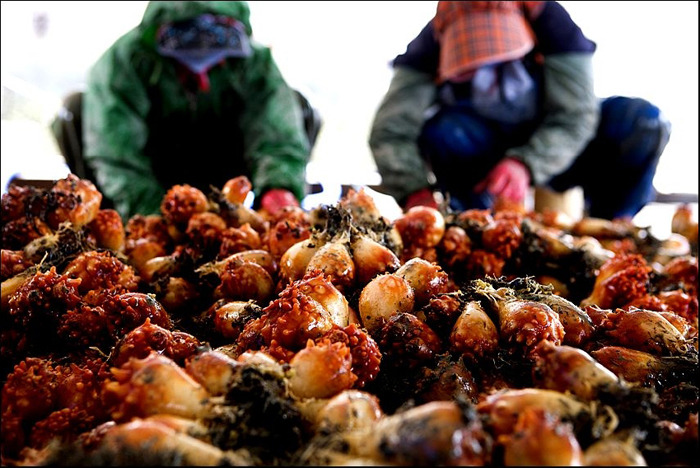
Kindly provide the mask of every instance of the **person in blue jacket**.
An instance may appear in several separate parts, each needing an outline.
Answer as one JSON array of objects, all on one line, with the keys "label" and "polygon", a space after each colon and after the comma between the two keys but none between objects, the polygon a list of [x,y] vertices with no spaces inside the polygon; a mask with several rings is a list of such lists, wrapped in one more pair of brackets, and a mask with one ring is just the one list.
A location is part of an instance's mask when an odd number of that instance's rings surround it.
[{"label": "person in blue jacket", "polygon": [[605,219],[630,218],[654,198],[653,180],[660,157],[669,139],[671,126],[658,107],[639,97],[612,96],[601,100],[594,95],[592,59],[597,45],[585,36],[561,4],[551,1],[498,2],[483,1],[439,1],[435,15],[393,62],[394,73],[388,90],[376,111],[368,141],[382,181],[382,190],[394,197],[405,210],[416,205],[437,206],[434,191],[446,195],[453,210],[491,208],[496,198],[522,204],[531,186],[541,186],[560,193],[577,186],[583,189],[586,215]]}]

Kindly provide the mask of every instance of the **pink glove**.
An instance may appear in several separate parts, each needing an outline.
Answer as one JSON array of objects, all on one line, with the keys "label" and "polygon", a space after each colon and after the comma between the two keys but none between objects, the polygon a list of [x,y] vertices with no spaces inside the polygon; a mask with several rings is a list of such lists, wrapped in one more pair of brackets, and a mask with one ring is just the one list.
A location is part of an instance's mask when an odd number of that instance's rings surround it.
[{"label": "pink glove", "polygon": [[261,199],[261,208],[272,215],[276,214],[284,208],[288,206],[300,206],[298,201],[292,192],[285,189],[271,189],[264,194]]},{"label": "pink glove", "polygon": [[519,203],[524,201],[530,182],[530,174],[528,168],[521,161],[511,158],[505,158],[496,165],[486,177],[474,187],[474,192],[481,192],[486,190],[496,198],[502,198],[514,202]]},{"label": "pink glove", "polygon": [[432,190],[426,188],[417,191],[408,196],[405,202],[403,209],[406,211],[415,206],[426,206],[438,209],[438,204],[434,197]]}]

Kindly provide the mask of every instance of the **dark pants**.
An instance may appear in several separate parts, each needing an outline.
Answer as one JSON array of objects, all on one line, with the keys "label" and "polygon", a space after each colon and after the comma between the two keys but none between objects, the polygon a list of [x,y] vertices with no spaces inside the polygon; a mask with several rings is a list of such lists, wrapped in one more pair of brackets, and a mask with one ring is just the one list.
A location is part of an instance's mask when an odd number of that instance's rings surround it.
[{"label": "dark pants", "polygon": [[[596,136],[568,169],[552,178],[545,186],[560,193],[579,185],[584,191],[586,216],[609,219],[633,216],[656,197],[653,182],[659,159],[669,139],[670,123],[664,119],[657,107],[643,99],[614,96],[601,101],[601,117]],[[457,105],[441,109],[425,123],[419,142],[422,152],[435,174],[438,189],[449,195],[452,208],[459,211],[472,208],[483,209],[491,207],[493,201],[487,193],[477,194],[472,191],[473,186],[483,179],[501,158],[506,149],[525,143],[534,129],[533,125],[508,126],[483,119]]]},{"label": "dark pants", "polygon": [[[92,181],[101,191],[94,173],[83,157],[82,116],[82,104],[83,94],[80,90],[68,94],[64,99],[62,106],[50,125],[50,129],[71,172],[81,178]],[[294,90],[301,106],[304,127],[308,138],[310,147],[313,148],[322,124],[322,120],[318,111],[301,92]],[[113,208],[114,203],[103,194],[102,208]],[[211,173],[205,177],[206,181],[200,185],[207,191],[212,177]],[[171,134],[178,131],[170,127],[166,132]],[[158,154],[170,154],[159,147]],[[171,173],[170,167],[162,172]],[[166,183],[165,187],[169,187],[175,183]],[[196,152],[207,153],[198,148]],[[226,179],[219,183],[222,187]],[[166,135],[165,141],[170,140]],[[231,136],[229,131],[226,136]],[[171,167],[173,162],[169,161]]]}]

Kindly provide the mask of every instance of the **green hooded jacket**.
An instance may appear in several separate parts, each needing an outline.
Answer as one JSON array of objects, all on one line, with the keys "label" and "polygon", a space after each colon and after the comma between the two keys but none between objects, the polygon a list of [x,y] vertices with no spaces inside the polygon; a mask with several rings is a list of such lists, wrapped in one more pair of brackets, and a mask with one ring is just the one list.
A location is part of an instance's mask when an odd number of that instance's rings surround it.
[{"label": "green hooded jacket", "polygon": [[99,188],[125,220],[136,214],[157,214],[165,191],[177,184],[190,184],[208,193],[211,186],[220,188],[231,178],[244,174],[250,179],[257,198],[270,188],[287,188],[300,200],[305,195],[305,173],[310,153],[310,146],[303,127],[302,111],[294,91],[287,85],[268,48],[251,39],[252,54],[244,58],[230,58],[208,70],[210,89],[204,92],[196,86],[183,86],[183,67],[173,59],[161,56],[156,50],[156,33],[160,24],[192,18],[204,13],[232,16],[243,23],[249,36],[252,32],[247,2],[156,2],[148,3],[140,24],[117,40],[98,60],[89,72],[83,102],[83,135],[85,159],[95,173]]}]

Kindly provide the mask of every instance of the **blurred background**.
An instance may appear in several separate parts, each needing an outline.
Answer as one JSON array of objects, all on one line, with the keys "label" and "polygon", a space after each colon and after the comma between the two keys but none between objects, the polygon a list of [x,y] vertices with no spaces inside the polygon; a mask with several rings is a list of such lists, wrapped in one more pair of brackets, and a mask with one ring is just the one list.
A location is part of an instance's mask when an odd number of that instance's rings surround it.
[{"label": "blurred background", "polygon": [[[375,185],[381,182],[366,142],[373,115],[391,79],[390,60],[404,51],[407,44],[434,14],[437,2],[346,1],[318,2],[250,1],[254,39],[269,46],[289,84],[303,92],[324,120],[308,169],[308,182],[323,184],[323,192],[309,197],[304,204],[333,203],[339,197],[341,185]],[[588,37],[599,45],[594,61],[596,72],[596,91],[599,96],[620,94],[643,97],[660,106],[673,124],[671,139],[660,162],[654,184],[662,196],[637,215],[634,222],[646,226],[652,225],[656,234],[665,237],[670,231],[670,219],[681,193],[689,196],[697,219],[698,162],[698,2],[674,1],[625,2],[561,1]],[[13,178],[51,180],[64,177],[69,172],[47,127],[67,93],[83,89],[88,68],[119,36],[139,23],[147,1],[91,1],[3,1],[1,18],[2,104],[2,192]]]}]

